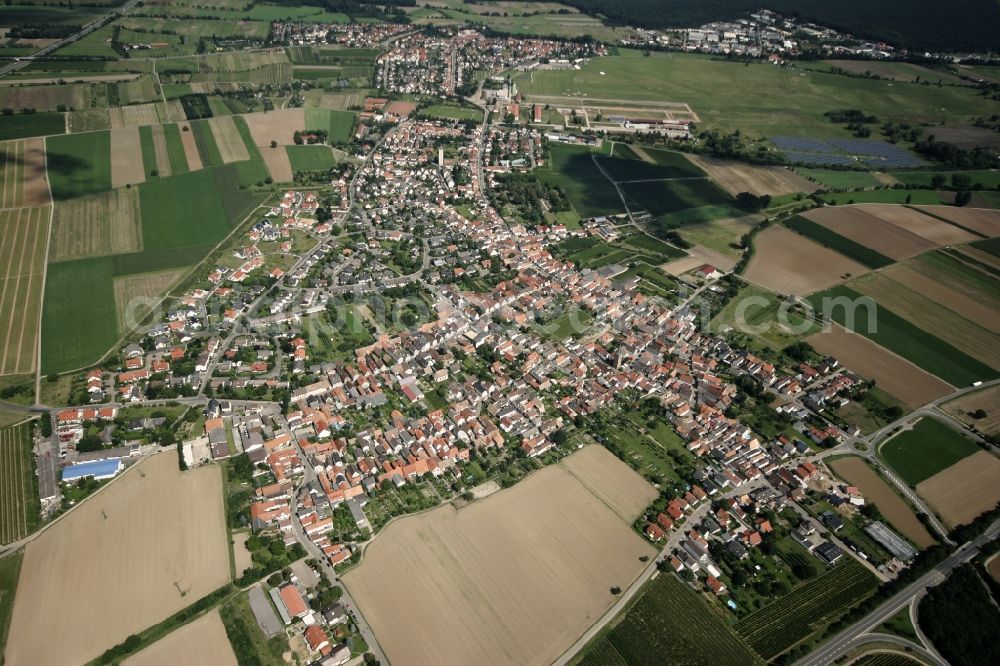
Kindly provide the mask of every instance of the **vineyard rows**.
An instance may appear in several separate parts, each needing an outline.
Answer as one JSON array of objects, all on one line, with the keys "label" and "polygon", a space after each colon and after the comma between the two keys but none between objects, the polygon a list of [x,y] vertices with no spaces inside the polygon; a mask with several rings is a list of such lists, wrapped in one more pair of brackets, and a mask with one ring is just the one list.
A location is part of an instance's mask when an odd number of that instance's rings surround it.
[{"label": "vineyard rows", "polygon": [[837,619],[848,609],[864,599],[878,587],[878,579],[868,569],[851,557],[845,562],[823,575],[797,588],[787,595],[742,619],[735,626],[736,631],[755,650],[767,660],[773,658],[807,637],[819,628]]},{"label": "vineyard rows", "polygon": [[15,427],[0,429],[0,544],[16,541],[33,531],[38,521],[38,503],[35,478],[31,450],[30,426],[23,424]]}]

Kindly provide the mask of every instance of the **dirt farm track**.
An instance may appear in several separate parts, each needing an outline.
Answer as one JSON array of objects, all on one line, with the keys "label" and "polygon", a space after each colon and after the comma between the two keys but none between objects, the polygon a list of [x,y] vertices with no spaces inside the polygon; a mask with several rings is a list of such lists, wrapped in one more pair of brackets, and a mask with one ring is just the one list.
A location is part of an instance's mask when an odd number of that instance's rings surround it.
[{"label": "dirt farm track", "polygon": [[603,448],[591,445],[558,464],[544,468],[514,486],[456,510],[450,505],[394,522],[368,547],[362,564],[342,577],[392,663],[414,665],[549,664],[575,642],[614,602],[611,586],[627,587],[646,566],[638,557],[655,555],[655,550],[630,528],[631,519],[657,495],[650,485]]},{"label": "dirt farm track", "polygon": [[5,655],[5,666],[67,666],[86,663],[132,634],[155,624],[230,581],[227,535],[222,502],[221,473],[215,466],[180,473],[174,452],[165,452],[142,461],[29,544],[25,551]]}]

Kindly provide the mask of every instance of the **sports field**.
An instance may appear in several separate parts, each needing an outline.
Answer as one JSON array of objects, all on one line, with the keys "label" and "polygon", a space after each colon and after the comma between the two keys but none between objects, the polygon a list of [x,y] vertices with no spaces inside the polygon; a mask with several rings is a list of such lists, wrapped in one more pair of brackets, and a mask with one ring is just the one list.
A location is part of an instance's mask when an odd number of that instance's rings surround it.
[{"label": "sports field", "polygon": [[923,497],[948,526],[952,527],[970,522],[982,513],[993,509],[1000,501],[1000,459],[988,452],[979,450],[915,486],[918,494]]},{"label": "sports field", "polygon": [[992,113],[988,100],[980,98],[970,87],[948,87],[900,85],[893,82],[835,76],[826,73],[803,71],[799,68],[777,68],[766,63],[745,64],[702,55],[655,52],[644,58],[642,52],[622,49],[620,55],[594,59],[577,69],[535,71],[518,74],[514,80],[530,102],[535,95],[583,96],[608,100],[665,100],[688,103],[701,119],[699,129],[739,129],[757,136],[791,135],[848,136],[848,131],[830,122],[823,114],[833,108],[860,108],[885,120],[935,123],[952,120],[957,116],[974,116]]},{"label": "sports field", "polygon": [[237,661],[235,657],[218,610],[214,610],[176,630],[123,662],[123,666],[237,666]]},{"label": "sports field", "polygon": [[917,421],[912,427],[893,436],[880,445],[880,454],[908,485],[915,486],[928,479],[979,450],[977,446],[954,429],[934,418],[924,417]]},{"label": "sports field", "polygon": [[90,193],[99,192],[111,189],[112,176],[110,131],[99,131],[86,133],[51,137],[46,140],[46,147],[48,162],[48,173],[53,199],[59,201]]},{"label": "sports field", "polygon": [[835,357],[848,369],[876,382],[878,387],[889,393],[911,408],[915,409],[952,392],[953,388],[948,383],[880,346],[866,337],[847,331],[840,326],[832,326],[828,330],[812,335],[806,339],[819,353]]},{"label": "sports field", "polygon": [[865,266],[788,229],[777,224],[759,233],[754,240],[755,251],[744,273],[745,277],[751,282],[780,293],[804,296],[821,289],[845,282],[853,277],[867,273],[869,269]]},{"label": "sports field", "polygon": [[38,335],[38,325],[42,304],[41,300],[46,246],[49,228],[50,206],[0,211],[0,375],[34,372]]},{"label": "sports field", "polygon": [[15,208],[25,206],[45,205],[50,202],[46,172],[45,160],[44,141],[40,139],[28,139],[0,143],[0,208]]},{"label": "sports field", "polygon": [[39,523],[39,503],[32,451],[31,427],[28,423],[0,429],[0,545],[19,540],[33,531]]},{"label": "sports field", "polygon": [[[655,499],[656,491],[603,448],[589,447],[574,454],[567,462],[540,470],[515,486],[455,511],[450,505],[394,522],[369,546],[361,564],[342,577],[390,660],[400,664],[548,664],[565,651],[614,601],[611,586],[626,587],[646,566],[637,558],[656,554],[630,526],[634,514],[625,519],[615,511],[628,512]],[[587,464],[572,460],[581,455]]]},{"label": "sports field", "polygon": [[[178,469],[176,454],[171,450],[145,460],[86,502],[26,547],[5,658],[12,664],[86,663],[130,635],[156,624],[230,581],[230,572],[220,470],[213,465],[182,473]],[[52,632],[53,610],[73,621],[61,622],[59,632]]]},{"label": "sports field", "polygon": [[849,484],[858,487],[867,501],[873,504],[889,523],[920,548],[925,548],[933,544],[935,540],[920,521],[914,512],[889,484],[885,481],[861,458],[852,456],[837,459],[829,463],[830,470]]}]

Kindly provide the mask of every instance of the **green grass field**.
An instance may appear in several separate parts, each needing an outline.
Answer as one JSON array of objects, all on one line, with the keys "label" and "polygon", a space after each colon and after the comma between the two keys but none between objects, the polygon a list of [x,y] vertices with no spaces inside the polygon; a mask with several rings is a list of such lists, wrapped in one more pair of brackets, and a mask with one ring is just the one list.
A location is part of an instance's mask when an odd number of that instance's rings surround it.
[{"label": "green grass field", "polygon": [[822,225],[800,216],[795,216],[786,221],[786,225],[792,230],[815,241],[820,244],[869,267],[875,269],[890,265],[895,261],[878,252],[842,236]]},{"label": "green grass field", "polygon": [[875,575],[853,558],[845,556],[845,560],[826,573],[796,588],[789,594],[741,619],[735,626],[736,632],[759,654],[766,659],[771,659],[835,621],[849,609],[874,592],[880,583]]},{"label": "green grass field", "polygon": [[474,121],[482,119],[482,112],[475,108],[471,107],[463,107],[446,104],[434,104],[422,109],[418,111],[418,116],[449,120],[472,120]]},{"label": "green grass field", "polygon": [[[779,351],[816,331],[818,325],[804,315],[801,309],[790,304],[786,304],[781,296],[756,285],[746,285],[740,289],[739,294],[730,300],[713,318],[709,329],[716,333],[731,330],[737,331],[754,339],[761,345],[775,351]],[[790,328],[779,322],[779,314],[783,306],[787,315],[787,323]]]},{"label": "green grass field", "polygon": [[352,139],[355,120],[355,113],[348,111],[308,108],[305,111],[305,130],[324,130],[328,132],[328,140],[333,145],[348,145]]},{"label": "green grass field", "polygon": [[[966,387],[977,381],[993,379],[998,376],[998,372],[964,353],[927,331],[923,330],[884,307],[880,305],[877,309],[876,331],[869,330],[866,308],[862,307],[857,310],[858,319],[855,323],[855,331],[956,387]],[[825,297],[840,298],[845,297],[855,302],[865,297],[848,287],[842,285],[812,295],[808,299],[818,313],[823,313],[823,301]],[[844,307],[835,307],[829,314],[836,323],[845,325],[846,311]]]},{"label": "green grass field", "polygon": [[590,643],[575,663],[581,666],[624,666],[630,664],[702,664],[744,666],[760,663],[760,659],[729,629],[715,610],[709,608],[704,601],[673,574],[662,573],[646,587],[638,601],[632,605],[624,615],[616,619],[613,627],[594,642]]},{"label": "green grass field", "polygon": [[593,59],[579,69],[536,71],[518,74],[514,79],[530,101],[532,95],[579,96],[615,100],[657,100],[688,103],[700,117],[699,129],[741,129],[755,136],[791,135],[848,136],[848,130],[829,121],[823,114],[833,109],[859,108],[884,120],[936,123],[964,116],[987,116],[993,113],[990,101],[978,96],[975,90],[967,87],[901,85],[897,82],[845,77],[822,72],[803,71],[796,68],[776,68],[766,63],[745,64],[702,55],[657,52],[645,58],[640,51],[621,49],[620,55]]},{"label": "green grass field", "polygon": [[189,123],[195,138],[196,143],[203,165],[207,167],[216,166],[222,166],[224,163],[211,128],[208,122],[204,120],[196,120]]},{"label": "green grass field", "polygon": [[46,140],[48,174],[54,200],[64,200],[90,193],[101,192],[111,189],[111,156],[110,133],[106,131],[52,137]]},{"label": "green grass field", "polygon": [[262,160],[262,157],[258,149],[248,126],[245,120],[242,116],[237,115],[233,120],[234,124],[239,132],[247,150],[249,156],[251,160]]},{"label": "green grass field", "polygon": [[229,217],[226,212],[213,170],[202,170],[143,183],[139,188],[142,216],[143,246],[145,250],[151,250],[217,243],[227,236],[231,229]]},{"label": "green grass field", "polygon": [[110,256],[49,264],[48,268],[43,311],[41,364],[43,373],[60,372],[87,366],[97,361],[114,343],[118,335],[116,307],[113,283],[113,265]]},{"label": "green grass field", "polygon": [[290,163],[293,171],[323,171],[332,168],[337,163],[330,148],[324,145],[286,146]]},{"label": "green grass field", "polygon": [[897,434],[881,446],[880,454],[908,485],[914,486],[979,450],[975,444],[953,429],[933,418],[923,417],[911,429]]},{"label": "green grass field", "polygon": [[153,131],[151,126],[139,126],[140,144],[144,169],[147,179],[154,177],[153,173],[157,171],[156,154],[153,136]]},{"label": "green grass field", "polygon": [[179,126],[176,124],[163,125],[163,130],[167,148],[172,175],[177,175],[185,173],[189,170],[186,156],[184,152]]},{"label": "green grass field", "polygon": [[827,170],[803,168],[798,168],[794,170],[801,175],[822,185],[827,188],[834,189],[849,189],[875,187],[880,183],[870,172]]},{"label": "green grass field", "polygon": [[628,199],[630,208],[635,212],[636,208],[644,209],[654,216],[658,217],[685,210],[724,205],[732,201],[731,197],[708,179],[688,179],[625,183],[620,186]]},{"label": "green grass field", "polygon": [[9,116],[4,116],[0,125],[0,140],[5,140],[29,137],[65,134],[65,117],[63,113],[49,113],[37,112],[29,114],[17,114]]},{"label": "green grass field", "polygon": [[617,148],[615,157],[599,157],[598,161],[602,168],[607,172],[611,179],[618,182],[636,180],[670,179],[681,178],[708,178],[705,173],[679,153],[661,150],[657,152],[658,160],[656,164],[625,157],[619,157]]},{"label": "green grass field", "polygon": [[902,204],[909,203],[913,205],[938,205],[947,203],[937,192],[929,190],[883,189],[820,195],[822,200],[831,205],[844,205],[852,203],[891,203]]},{"label": "green grass field", "polygon": [[626,212],[613,184],[602,174],[591,157],[592,151],[587,147],[556,143],[549,146],[550,164],[546,167],[537,168],[533,173],[540,180],[550,185],[562,187],[579,215],[585,218]]}]

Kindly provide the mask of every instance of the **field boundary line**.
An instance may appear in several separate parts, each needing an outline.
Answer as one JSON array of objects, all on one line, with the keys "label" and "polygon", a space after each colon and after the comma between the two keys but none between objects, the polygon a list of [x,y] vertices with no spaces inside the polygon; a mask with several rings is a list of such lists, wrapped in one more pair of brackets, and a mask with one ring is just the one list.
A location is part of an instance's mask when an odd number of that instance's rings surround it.
[{"label": "field boundary line", "polygon": [[[13,328],[14,314],[18,305],[18,294],[21,284],[21,273],[24,261],[24,252],[21,252],[17,268],[18,274],[14,283],[13,291],[10,297],[11,315],[5,333],[0,337],[4,342],[3,354],[0,358],[0,368],[5,368],[9,352]],[[4,310],[7,300],[8,291],[11,287],[11,280],[13,276],[7,275],[4,281],[3,295],[0,299],[0,313]],[[21,220],[22,212],[19,210],[17,218],[17,228],[13,237],[13,249],[17,249],[22,222]],[[30,212],[24,223],[25,230],[24,239],[26,241],[30,226]],[[16,374],[16,365],[12,373]],[[10,266],[13,268],[13,261]]]}]

